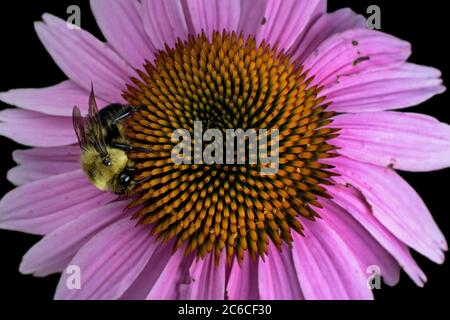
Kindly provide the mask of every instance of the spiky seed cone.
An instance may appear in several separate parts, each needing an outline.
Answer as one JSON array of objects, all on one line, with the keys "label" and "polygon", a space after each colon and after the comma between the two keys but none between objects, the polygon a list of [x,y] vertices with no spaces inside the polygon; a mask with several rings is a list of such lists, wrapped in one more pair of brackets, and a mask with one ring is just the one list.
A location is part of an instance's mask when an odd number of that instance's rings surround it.
[{"label": "spiky seed cone", "polygon": [[[240,262],[246,249],[254,257],[267,255],[270,240],[280,249],[283,241],[290,244],[292,231],[303,233],[299,216],[314,220],[317,214],[312,207],[320,207],[320,197],[329,197],[323,185],[330,184],[330,167],[320,163],[320,159],[337,156],[329,140],[337,136],[337,130],[328,127],[334,114],[327,111],[322,98],[318,97],[320,89],[310,85],[311,80],[299,65],[286,54],[263,42],[258,45],[253,37],[245,37],[225,32],[214,32],[211,41],[204,34],[189,37],[187,41],[178,41],[175,46],[158,52],[154,63],[145,63],[145,71],[139,71],[140,79],[132,78],[135,87],[129,85],[123,97],[134,106],[146,105],[146,109],[136,113],[128,123],[127,133],[134,145],[151,149],[151,154],[135,153],[130,154],[140,172],[136,179],[147,181],[135,187],[136,198],[129,207],[142,206],[134,216],[142,224],[153,224],[153,232],[162,242],[176,238],[175,250],[186,244],[186,254],[196,251],[199,258],[213,251],[217,259],[225,248],[228,262],[236,255]],[[171,158],[171,151],[176,144],[170,141],[175,129],[187,129],[193,137],[194,121],[203,121],[204,128],[231,129],[279,129],[279,171],[272,175],[261,175],[262,164],[250,164],[238,165],[174,164]]]}]

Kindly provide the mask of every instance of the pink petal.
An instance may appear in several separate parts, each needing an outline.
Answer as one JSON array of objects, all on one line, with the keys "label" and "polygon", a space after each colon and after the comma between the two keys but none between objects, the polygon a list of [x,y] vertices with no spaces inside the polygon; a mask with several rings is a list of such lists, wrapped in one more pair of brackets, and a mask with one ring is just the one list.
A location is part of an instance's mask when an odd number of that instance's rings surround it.
[{"label": "pink petal", "polygon": [[19,109],[7,109],[0,112],[0,134],[9,138],[21,144],[40,147],[49,147],[69,145],[75,143],[77,139],[73,128],[72,119],[68,117],[60,117],[45,115],[41,113]]},{"label": "pink petal", "polygon": [[432,68],[408,63],[406,63],[400,66],[383,70],[369,70],[365,72],[348,76],[340,76],[338,82],[325,89],[321,92],[332,103],[329,109],[338,112],[364,112],[379,111],[403,108],[419,104],[427,100],[433,96],[444,92],[446,88],[442,85],[441,74],[439,70]]},{"label": "pink petal", "polygon": [[95,300],[100,299],[104,300],[117,299],[124,293],[143,270],[147,262],[159,244],[150,236],[148,227],[138,226],[127,217],[112,224],[104,229],[85,244],[71,261],[69,265],[79,266],[81,273],[81,288],[78,290],[72,290],[67,287],[70,274],[63,272],[56,290],[55,299],[60,300],[72,299],[77,300]]},{"label": "pink petal", "polygon": [[99,1],[94,1],[90,1],[92,11],[101,30],[106,39],[121,56],[126,61],[136,68],[141,68],[146,59],[152,62],[155,50],[146,35],[141,17],[143,7],[140,2],[134,0],[128,1],[107,0]]},{"label": "pink petal", "polygon": [[186,2],[188,10],[190,14],[194,31],[197,35],[203,31],[209,36],[211,36],[213,31],[217,31],[222,32],[224,29],[228,31],[237,30],[239,24],[241,12],[241,0],[235,0],[225,1],[219,0],[191,0]]},{"label": "pink petal", "polygon": [[13,152],[13,158],[19,165],[9,170],[7,174],[7,179],[16,185],[21,185],[67,172],[76,170],[80,168],[79,160],[80,154],[80,149],[78,145],[73,146],[69,146],[49,148],[36,148],[25,150],[17,150]]},{"label": "pink petal", "polygon": [[400,275],[400,266],[396,261],[375,239],[367,230],[345,210],[340,207],[335,203],[326,199],[322,199],[321,203],[324,209],[318,209],[318,212],[323,219],[344,241],[354,254],[359,263],[362,270],[366,271],[368,267],[373,266],[379,267],[382,276],[384,280],[388,285],[392,286],[398,283]]},{"label": "pink petal", "polygon": [[80,165],[75,162],[48,162],[40,161],[39,163],[24,165],[20,165],[13,168],[8,171],[7,175],[7,179],[14,185],[19,186],[39,180],[79,169]]},{"label": "pink petal", "polygon": [[154,48],[158,50],[165,49],[165,44],[169,45],[169,47],[173,47],[178,37],[183,40],[187,38],[188,33],[189,33],[185,15],[183,9],[181,0],[143,0],[141,5],[143,24],[144,28]]},{"label": "pink petal", "polygon": [[341,129],[339,137],[333,141],[334,145],[342,148],[340,153],[356,160],[367,162],[381,166],[391,166],[396,169],[411,171],[427,171],[443,169],[450,166],[450,126],[426,115],[411,113],[389,112],[372,112],[370,113],[346,114],[337,116],[332,125]]},{"label": "pink petal", "polygon": [[317,0],[268,0],[266,11],[264,15],[265,23],[260,26],[257,36],[258,43],[264,40],[273,45],[278,44],[279,49],[284,49],[288,50],[303,35],[309,24],[313,22],[318,16],[324,12],[327,1]]},{"label": "pink petal", "polygon": [[22,274],[32,274],[38,277],[43,277],[56,272],[62,272],[82,246],[101,230],[124,215],[124,209],[127,204],[126,200],[119,202],[115,202],[93,210],[76,218],[59,228],[48,234],[28,251],[23,258],[19,269]]},{"label": "pink petal", "polygon": [[24,150],[17,150],[13,152],[13,160],[18,164],[24,165],[32,163],[38,161],[55,161],[74,162],[78,163],[81,152],[78,144],[74,145],[58,147],[40,148],[35,148]]},{"label": "pink petal", "polygon": [[327,186],[327,190],[333,197],[333,201],[346,210],[392,255],[416,284],[422,287],[426,281],[426,276],[413,259],[406,245],[400,241],[389,231],[374,217],[370,207],[363,195],[356,189],[350,185],[346,186],[338,184],[333,186]]},{"label": "pink petal", "polygon": [[[122,300],[142,300],[146,298],[167,266],[170,268],[169,260],[171,260],[173,244],[173,242],[166,244],[160,244],[148,261],[147,264],[139,276],[121,297]],[[175,285],[178,279],[172,278],[170,283],[174,283],[174,286],[170,286],[173,296],[178,296],[178,287]],[[157,299],[159,298],[154,296],[153,298]],[[187,273],[187,266],[186,271]]]},{"label": "pink petal", "polygon": [[415,190],[393,170],[357,161],[342,156],[326,162],[336,166],[335,171],[341,175],[334,179],[339,183],[344,184],[348,183],[360,190],[370,205],[374,215],[389,231],[406,244],[436,263],[443,263],[444,259],[443,250],[447,250],[447,244],[445,239],[422,200]]},{"label": "pink petal", "polygon": [[294,240],[293,247],[293,258],[299,281],[305,298],[313,300],[373,299],[373,295],[367,284],[367,280],[368,276],[362,271],[358,262],[353,253],[347,245],[337,233],[324,221],[319,220],[314,222],[304,221],[305,232],[305,236],[303,237],[295,233],[293,235]]},{"label": "pink petal", "polygon": [[263,19],[267,3],[267,0],[256,0],[250,1],[240,0],[241,5],[240,14],[239,25],[236,31],[242,32],[246,38],[250,35],[256,35],[257,31],[260,26]]},{"label": "pink petal", "polygon": [[53,231],[72,220],[76,217],[84,214],[95,208],[103,206],[117,197],[112,194],[99,191],[88,182],[84,174],[81,170],[77,170],[27,184],[12,190],[3,197],[0,202],[0,228],[10,230],[15,230],[33,234],[46,234]]},{"label": "pink petal", "polygon": [[231,300],[260,300],[258,282],[258,262],[252,260],[248,254],[243,257],[244,258],[240,266],[236,258],[234,259],[228,279],[227,287],[227,298]]},{"label": "pink petal", "polygon": [[45,23],[39,22],[35,23],[35,29],[41,41],[57,64],[70,79],[86,90],[90,90],[91,83],[93,83],[96,93],[99,97],[108,101],[120,102],[124,101],[121,95],[122,91],[129,80],[129,76],[134,75],[133,69],[124,61],[109,47],[84,30],[67,28],[66,22],[54,16],[45,13],[43,16]]},{"label": "pink petal", "polygon": [[384,68],[398,66],[405,62],[409,56],[411,51],[410,44],[387,34],[378,31],[363,29],[352,29],[332,36],[326,40],[315,50],[311,54],[304,62],[305,68],[310,70],[309,74],[315,77],[313,83],[326,87],[336,83],[341,77],[355,74],[375,68]]},{"label": "pink petal", "polygon": [[181,294],[179,298],[181,300],[223,300],[225,297],[225,274],[226,260],[223,254],[216,266],[213,254],[209,254],[203,259],[194,261],[189,269],[189,274],[190,278],[189,283],[181,285]]},{"label": "pink petal", "polygon": [[317,19],[307,31],[302,39],[289,50],[293,53],[293,59],[298,59],[302,62],[324,41],[333,35],[339,33],[341,33],[350,29],[365,28],[366,26],[366,20],[364,16],[358,15],[348,8],[344,8],[329,14],[324,14]]},{"label": "pink petal", "polygon": [[186,257],[182,248],[175,251],[165,266],[162,272],[159,274],[157,279],[151,289],[146,298],[148,300],[172,300],[179,299],[181,292],[181,286],[184,284],[188,284],[190,279],[189,274],[189,269],[193,260],[192,256]]},{"label": "pink petal", "polygon": [[[54,86],[36,89],[15,89],[5,92],[0,93],[0,100],[11,105],[25,109],[55,116],[72,116],[72,110],[74,106],[78,106],[84,113],[87,113],[89,93],[69,79]],[[96,99],[99,107],[102,107],[108,103],[100,99]]]},{"label": "pink petal", "polygon": [[291,248],[285,245],[283,245],[281,253],[272,243],[269,247],[268,255],[264,258],[265,262],[260,258],[258,265],[259,290],[261,300],[295,300],[304,299],[300,285],[298,275],[295,270],[294,263],[291,252]]}]

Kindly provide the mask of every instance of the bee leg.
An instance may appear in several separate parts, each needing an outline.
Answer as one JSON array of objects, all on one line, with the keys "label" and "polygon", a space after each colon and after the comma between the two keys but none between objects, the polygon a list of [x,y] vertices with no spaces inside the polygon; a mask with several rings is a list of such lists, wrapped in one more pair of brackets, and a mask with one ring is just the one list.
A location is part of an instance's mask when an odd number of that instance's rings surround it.
[{"label": "bee leg", "polygon": [[134,174],[138,172],[138,169],[134,167],[128,167],[127,166],[126,171],[132,174]]},{"label": "bee leg", "polygon": [[148,178],[144,178],[140,180],[135,180],[134,183],[136,185],[134,186],[143,184],[149,181],[150,179],[151,181],[151,177],[146,177]]},{"label": "bee leg", "polygon": [[139,147],[133,147],[129,145],[125,144],[117,143],[113,143],[111,146],[114,148],[122,150],[126,152],[131,152],[133,151],[146,153],[150,153],[150,150],[145,148]]},{"label": "bee leg", "polygon": [[[151,177],[146,177],[148,178],[145,178],[138,180],[133,179],[129,184],[127,187],[131,188],[129,189],[134,189],[134,188],[139,186],[151,180]],[[134,174],[133,175],[134,177]]]},{"label": "bee leg", "polygon": [[121,121],[122,120],[130,116],[135,112],[140,111],[138,110],[143,110],[147,107],[143,106],[138,107],[132,106],[127,106],[124,110],[116,115],[112,121],[113,124],[115,125]]},{"label": "bee leg", "polygon": [[133,147],[125,144],[115,143],[114,143],[110,145],[112,146],[112,147],[117,149],[122,150],[126,152],[129,152],[133,150]]}]

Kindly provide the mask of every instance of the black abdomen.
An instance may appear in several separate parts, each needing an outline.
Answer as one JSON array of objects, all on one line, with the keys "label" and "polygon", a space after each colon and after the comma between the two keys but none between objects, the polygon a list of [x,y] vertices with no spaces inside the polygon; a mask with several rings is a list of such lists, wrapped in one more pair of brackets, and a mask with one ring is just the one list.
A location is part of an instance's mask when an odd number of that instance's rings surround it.
[{"label": "black abdomen", "polygon": [[106,131],[105,143],[109,144],[114,141],[121,137],[120,131],[117,126],[113,124],[113,120],[117,117],[117,115],[123,112],[127,107],[126,105],[118,104],[110,104],[104,108],[99,111],[99,115],[102,125],[102,126]]}]

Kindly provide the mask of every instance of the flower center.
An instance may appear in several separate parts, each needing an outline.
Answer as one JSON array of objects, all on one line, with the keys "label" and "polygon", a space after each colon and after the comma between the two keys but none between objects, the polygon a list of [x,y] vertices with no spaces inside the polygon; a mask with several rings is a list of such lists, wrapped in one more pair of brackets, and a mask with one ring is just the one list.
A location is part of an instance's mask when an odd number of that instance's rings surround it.
[{"label": "flower center", "polygon": [[[199,258],[213,252],[217,260],[225,249],[228,262],[235,256],[241,261],[247,249],[252,257],[267,255],[269,242],[281,249],[283,241],[289,244],[292,240],[291,232],[302,233],[301,217],[313,220],[318,216],[313,207],[320,207],[320,197],[328,197],[323,185],[330,184],[330,167],[319,162],[323,158],[335,156],[335,148],[326,141],[337,136],[337,130],[328,127],[334,114],[325,110],[324,99],[318,97],[320,89],[310,85],[311,81],[298,63],[291,61],[289,56],[264,42],[258,45],[253,37],[244,38],[233,33],[216,33],[210,39],[204,35],[191,36],[185,41],[178,41],[174,47],[158,52],[154,63],[145,63],[145,71],[138,72],[141,79],[132,78],[135,87],[128,86],[124,96],[131,105],[147,107],[134,114],[128,123],[127,133],[133,145],[150,149],[150,153],[131,152],[130,156],[139,171],[135,181],[142,181],[134,188],[135,198],[129,207],[141,206],[134,216],[142,224],[153,224],[152,232],[163,242],[173,240],[175,249],[185,246],[186,254],[195,252]],[[215,128],[223,132],[228,129],[278,130],[278,170],[272,174],[263,174],[264,163],[222,163],[218,164],[174,163],[171,153],[176,144],[171,137],[176,129],[184,129],[193,135],[195,121],[201,121],[204,129]],[[244,158],[248,160],[249,145]],[[274,138],[269,141],[272,151]]]}]

